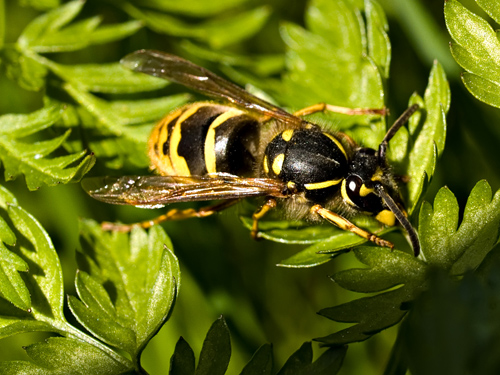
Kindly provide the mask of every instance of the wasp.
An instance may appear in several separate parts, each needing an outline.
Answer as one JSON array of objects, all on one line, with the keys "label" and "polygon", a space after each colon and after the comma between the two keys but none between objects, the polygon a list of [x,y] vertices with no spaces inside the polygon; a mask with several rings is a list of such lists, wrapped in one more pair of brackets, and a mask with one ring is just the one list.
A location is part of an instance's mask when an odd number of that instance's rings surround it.
[{"label": "wasp", "polygon": [[419,254],[420,247],[418,237],[407,216],[397,184],[386,157],[388,143],[401,127],[418,108],[417,104],[409,107],[389,129],[377,150],[360,146],[347,134],[327,132],[302,117],[322,110],[351,114],[385,114],[384,109],[345,108],[321,103],[300,110],[292,114],[250,93],[204,68],[177,56],[153,50],[139,50],[124,57],[121,62],[126,68],[178,83],[215,99],[223,100],[225,104],[205,101],[192,103],[175,110],[160,121],[153,130],[148,144],[151,167],[158,175],[92,178],[84,180],[83,187],[94,198],[104,202],[154,208],[177,202],[204,201],[221,201],[199,209],[172,209],[155,219],[130,225],[122,224],[102,223],[107,230],[129,231],[135,224],[145,228],[164,221],[208,216],[231,206],[246,197],[265,197],[264,203],[253,215],[252,237],[258,238],[258,221],[269,211],[280,205],[284,206],[290,217],[315,221],[325,220],[344,230],[352,232],[380,246],[394,248],[392,243],[355,225],[346,218],[358,214],[372,215],[382,224],[393,226],[399,223],[406,231],[415,255]]}]

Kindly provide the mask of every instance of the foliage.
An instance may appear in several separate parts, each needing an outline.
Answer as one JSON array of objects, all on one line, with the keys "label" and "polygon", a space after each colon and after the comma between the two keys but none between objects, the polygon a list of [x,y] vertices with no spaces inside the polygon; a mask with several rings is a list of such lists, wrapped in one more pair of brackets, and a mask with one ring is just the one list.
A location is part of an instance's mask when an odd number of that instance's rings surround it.
[{"label": "foliage", "polygon": [[[360,363],[370,361],[366,352],[355,364],[346,357],[347,344],[369,339],[375,343],[387,328],[402,322],[385,373],[440,373],[452,368],[458,373],[497,373],[499,365],[494,353],[498,342],[497,305],[498,244],[500,221],[500,181],[495,164],[498,157],[498,113],[472,107],[468,96],[454,113],[446,70],[440,62],[416,68],[405,56],[433,54],[400,42],[397,31],[404,5],[386,0],[313,0],[299,8],[275,1],[263,6],[251,0],[211,1],[115,1],[105,5],[94,1],[20,1],[14,8],[0,0],[0,86],[10,93],[0,103],[3,113],[0,117],[0,158],[6,182],[24,176],[11,191],[0,185],[0,339],[23,333],[46,332],[46,341],[29,341],[23,358],[0,362],[1,373],[65,374],[70,373],[145,373],[149,366],[164,373],[169,357],[169,374],[335,374],[339,372],[368,373]],[[130,234],[105,232],[95,220],[80,219],[76,272],[65,265],[64,244],[72,241],[67,226],[77,206],[84,208],[79,216],[134,221],[149,215],[85,200],[82,189],[76,188],[66,202],[56,186],[78,181],[87,174],[147,174],[146,142],[151,127],[168,112],[195,98],[167,81],[129,71],[118,64],[121,57],[138,48],[156,48],[179,54],[221,73],[250,91],[292,111],[320,102],[355,108],[390,108],[394,118],[408,105],[419,104],[419,109],[389,144],[388,157],[395,174],[409,180],[402,188],[409,216],[419,233],[422,255],[414,258],[400,228],[385,228],[367,215],[352,219],[361,227],[387,237],[397,245],[394,251],[367,244],[362,238],[329,225],[315,225],[273,217],[259,226],[266,241],[253,245],[236,233],[245,233],[233,217],[217,219],[217,230],[209,230],[214,220],[168,225],[172,240],[161,227],[133,230]],[[461,80],[475,98],[499,108],[498,37],[487,21],[455,0],[445,1],[444,12],[453,57],[465,71]],[[348,116],[336,113],[317,113],[307,117],[329,130],[344,132],[363,145],[377,149],[389,125],[381,115]],[[38,9],[13,28],[9,14],[20,6]],[[476,0],[478,7],[499,24],[500,16],[494,1]],[[436,29],[429,16],[408,39],[417,38]],[[165,330],[172,331],[152,362],[146,348],[156,345]],[[407,6],[415,10],[413,25],[425,15],[424,0],[413,0]],[[274,251],[279,266],[296,270],[264,269],[275,260],[266,249],[281,243],[283,252]],[[325,268],[338,288],[332,303],[331,284],[323,287]],[[239,216],[247,229],[253,224],[244,207]],[[313,358],[312,338],[325,348]],[[386,343],[377,367],[382,369],[390,344]],[[32,198],[39,187],[53,200]],[[438,43],[448,35],[443,33],[431,44],[433,48],[448,48]],[[312,306],[319,310],[321,324],[306,309]],[[74,272],[74,291],[63,281]],[[202,341],[206,326],[222,313]],[[446,135],[449,111],[453,133]],[[471,119],[485,126],[469,129]],[[273,279],[287,270],[288,279]],[[283,307],[281,301],[289,296],[292,303]],[[456,133],[464,134],[465,142],[459,143]],[[281,345],[262,344],[272,338]],[[437,351],[428,351],[436,342],[440,343]],[[15,112],[7,105],[18,102]]]},{"label": "foliage", "polygon": [[[447,27],[454,42],[449,45],[453,56],[459,65],[467,71],[462,74],[462,80],[467,89],[478,99],[492,106],[500,107],[500,43],[495,31],[486,20],[469,11],[459,2],[455,0],[447,0],[444,13]],[[500,23],[500,14],[497,4],[490,0],[477,0],[477,4],[487,12],[496,23]]]},{"label": "foliage", "polygon": [[[13,361],[0,363],[2,373],[73,373],[83,368],[95,373],[121,373],[128,370],[140,370],[138,358],[145,345],[166,320],[176,298],[180,276],[177,258],[168,248],[171,244],[165,233],[159,227],[148,234],[141,231],[135,231],[128,242],[128,235],[103,233],[95,222],[82,221],[82,247],[80,253],[80,270],[76,276],[75,284],[79,298],[70,295],[68,302],[71,312],[90,335],[68,323],[63,313],[64,297],[62,271],[55,249],[46,232],[34,218],[19,206],[10,192],[2,188],[2,207],[12,224],[2,220],[3,253],[8,255],[3,258],[2,276],[0,290],[3,297],[0,336],[5,337],[24,332],[41,331],[57,333],[62,337],[51,337],[44,343],[34,343],[25,349],[32,362]],[[115,349],[122,349],[130,358]],[[25,273],[27,277],[19,277],[19,272]],[[32,272],[38,268],[43,272]],[[98,342],[96,338],[109,345]]]}]

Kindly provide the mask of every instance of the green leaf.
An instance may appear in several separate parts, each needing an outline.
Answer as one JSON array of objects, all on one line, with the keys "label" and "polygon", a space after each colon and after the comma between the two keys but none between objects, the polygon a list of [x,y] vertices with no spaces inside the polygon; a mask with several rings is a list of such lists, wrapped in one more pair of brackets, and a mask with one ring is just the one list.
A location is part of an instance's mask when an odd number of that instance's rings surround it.
[{"label": "green leaf", "polygon": [[410,118],[408,127],[414,142],[408,156],[408,168],[406,173],[410,179],[408,186],[407,211],[411,214],[417,206],[421,197],[434,173],[437,159],[440,156],[444,149],[446,133],[446,121],[445,117],[449,109],[450,103],[450,93],[449,86],[444,71],[439,63],[436,61],[430,73],[428,85],[425,92],[423,100],[415,95],[410,102],[410,105],[416,103],[420,105],[424,116],[415,115]]},{"label": "green leaf", "polygon": [[212,16],[243,4],[249,0],[235,0],[215,1],[207,2],[204,0],[193,0],[182,2],[174,0],[141,0],[141,5],[148,8],[152,8],[168,12],[177,13],[195,17],[203,17]]},{"label": "green leaf", "polygon": [[337,374],[340,369],[342,363],[348,347],[342,347],[330,348],[325,352],[314,362],[312,362],[313,356],[312,348],[310,342],[306,342],[289,358],[278,373],[278,375],[306,374],[325,375],[331,374],[333,375]]},{"label": "green leaf", "polygon": [[143,74],[138,74],[122,67],[119,63],[105,64],[91,64],[67,66],[50,62],[51,69],[63,79],[70,84],[78,87],[87,91],[105,93],[130,93],[141,92],[159,89],[168,85],[168,81]]},{"label": "green leaf", "polygon": [[45,78],[48,71],[46,67],[33,58],[14,47],[6,47],[1,51],[2,63],[5,63],[6,74],[8,78],[14,80],[21,87],[27,90],[34,91],[40,91],[45,85]]},{"label": "green leaf", "polygon": [[36,9],[45,10],[54,8],[60,5],[60,0],[20,0],[19,2],[21,6],[26,7],[30,6]]},{"label": "green leaf", "polygon": [[[2,242],[0,245],[0,294],[6,299],[12,303],[18,308],[26,311],[30,308],[31,304],[30,294],[18,272],[27,272],[29,269],[27,264],[24,260],[14,253],[8,250]],[[6,224],[2,227],[9,228]]]},{"label": "green leaf", "polygon": [[4,165],[6,179],[11,180],[24,173],[29,190],[35,190],[44,184],[53,185],[78,180],[93,166],[95,158],[91,155],[85,156],[85,152],[50,158],[45,158],[63,144],[70,132],[47,141],[32,142],[25,142],[18,139],[35,133],[51,126],[60,119],[63,109],[57,106],[50,106],[27,115],[8,115],[0,116],[0,157]]},{"label": "green leaf", "polygon": [[169,375],[194,375],[195,371],[195,361],[194,352],[186,341],[181,337],[176,344],[174,352],[171,358],[170,363]]},{"label": "green leaf", "polygon": [[[200,375],[207,374],[214,375],[226,373],[231,353],[231,345],[229,331],[223,317],[213,323],[204,341],[196,371],[194,354],[188,343],[181,337],[178,341],[170,362],[170,375]],[[313,362],[313,356],[311,343],[307,342],[298,350],[292,354],[278,373],[278,375],[306,374],[317,375],[333,375],[338,373],[348,348],[343,346],[330,348],[324,352]],[[240,373],[240,375],[249,375],[258,374],[271,375],[273,366],[272,347],[269,343],[260,347]]]},{"label": "green leaf", "polygon": [[495,0],[476,0],[476,2],[481,8],[487,12],[489,16],[493,18],[495,22],[500,24],[500,10],[498,7],[498,5]]},{"label": "green leaf", "polygon": [[388,23],[384,12],[380,5],[376,1],[368,0],[365,3],[365,9],[367,25],[368,54],[377,66],[382,76],[386,80],[389,76],[389,71],[391,56],[391,46],[388,34]]},{"label": "green leaf", "polygon": [[142,11],[127,3],[125,10],[133,17],[141,20],[154,30],[158,32],[180,37],[194,38],[207,43],[213,48],[220,49],[229,45],[237,43],[249,38],[261,29],[270,15],[270,7],[264,6],[245,12],[234,14],[228,17],[223,17],[196,24],[189,24],[170,15],[146,10]]},{"label": "green leaf", "polygon": [[139,29],[143,27],[143,22],[134,20],[132,21],[126,22],[119,24],[104,25],[99,27],[90,34],[89,44],[104,44],[112,42],[123,39],[136,33]]},{"label": "green leaf", "polygon": [[83,272],[78,272],[75,283],[80,300],[73,296],[69,296],[68,302],[69,308],[80,324],[102,341],[130,353],[135,353],[136,341],[135,333],[132,329],[121,323],[106,291],[103,286],[87,274]]},{"label": "green leaf", "polygon": [[349,250],[366,242],[366,240],[351,232],[344,231],[337,228],[332,228],[332,230],[336,232],[336,233],[327,239],[309,247],[280,262],[278,266],[290,268],[305,268],[314,267],[328,262],[337,256]]},{"label": "green leaf", "polygon": [[224,319],[221,317],[213,323],[204,341],[195,375],[224,375],[228,366],[231,353],[231,346],[229,332],[227,325]]},{"label": "green leaf", "polygon": [[[351,232],[343,230],[329,223],[325,223],[324,225],[299,229],[299,233],[304,230],[306,236],[309,231],[311,237],[310,241],[301,243],[313,243],[308,247],[288,258],[280,262],[277,266],[292,268],[308,268],[323,264],[351,249],[365,243],[365,239]],[[382,235],[395,229],[394,227],[388,227],[381,230],[381,225],[371,217],[361,215],[353,220],[354,224],[369,231],[378,235]],[[266,231],[261,235],[266,239]],[[292,233],[291,228],[287,234]],[[271,237],[270,239],[277,241],[278,240]]]},{"label": "green leaf", "polygon": [[78,21],[70,25],[68,25],[78,14],[81,10],[85,2],[80,0],[75,0],[67,3],[47,13],[41,15],[31,22],[25,29],[19,38],[17,44],[21,50],[42,53],[72,51],[84,48],[92,44],[106,43],[121,39],[133,34],[143,25],[139,21],[134,21],[117,25],[109,25],[99,28],[101,21],[101,17],[94,17]]},{"label": "green leaf", "polygon": [[57,33],[58,30],[73,20],[81,10],[84,4],[84,1],[72,1],[64,5],[47,13],[40,15],[25,28],[18,40],[18,44],[22,49],[31,48],[41,42],[45,36],[53,33]]},{"label": "green leaf", "polygon": [[187,102],[190,96],[185,94],[174,95],[162,98],[130,101],[118,101],[108,102],[89,93],[78,86],[66,84],[65,89],[82,107],[92,115],[82,120],[89,129],[90,148],[97,157],[112,160],[107,162],[108,167],[120,168],[126,159],[135,166],[144,167],[149,166],[149,159],[146,154],[148,137],[154,124],[167,113]]},{"label": "green leaf", "polygon": [[[467,88],[476,98],[493,106],[500,107],[500,101],[498,97],[498,87],[500,83],[500,42],[494,30],[487,21],[468,10],[456,0],[450,0],[445,3],[444,13],[447,28],[455,43],[451,43],[451,52],[457,63],[469,73],[463,80]],[[498,5],[490,0],[476,1],[494,18],[499,21]]]},{"label": "green leaf", "polygon": [[[0,206],[10,220],[9,224],[2,218],[0,222],[0,289],[1,296],[0,301],[0,338],[22,333],[40,331],[47,331],[58,332],[66,323],[63,313],[63,284],[61,267],[54,248],[47,234],[37,221],[18,205],[13,195],[3,187],[0,187]],[[22,279],[17,272],[24,272]]]},{"label": "green leaf", "polygon": [[5,13],[5,2],[3,1],[1,2],[0,3],[0,50],[4,50],[5,38],[5,33],[6,29],[5,20],[6,20]]},{"label": "green leaf", "polygon": [[0,362],[0,371],[4,374],[18,374],[22,373],[37,374],[79,374],[83,372],[98,374],[119,374],[131,369],[110,357],[105,353],[94,346],[79,340],[59,337],[53,337],[42,343],[36,343],[26,347],[26,352],[33,362],[21,361]]},{"label": "green leaf", "polygon": [[248,363],[243,369],[240,375],[251,375],[255,374],[270,375],[272,374],[273,363],[272,354],[272,346],[269,344],[264,344],[255,352],[251,359]]},{"label": "green leaf", "polygon": [[365,340],[375,333],[399,322],[407,312],[405,305],[418,295],[425,286],[427,267],[423,262],[406,253],[373,247],[358,247],[353,251],[357,259],[369,268],[355,268],[337,272],[332,277],[333,281],[337,283],[343,288],[363,293],[379,292],[400,285],[397,289],[378,294],[371,297],[366,297],[333,307],[322,309],[319,314],[336,321],[358,324],[317,340],[329,345],[336,345]]},{"label": "green leaf", "polygon": [[70,298],[70,309],[81,324],[94,335],[110,345],[115,346],[128,352],[133,358],[138,356],[146,344],[166,321],[175,301],[180,280],[180,273],[176,257],[170,252],[171,242],[160,227],[152,227],[148,234],[142,229],[134,230],[129,237],[123,233],[104,233],[96,223],[89,221],[81,221],[82,239],[82,253],[79,262],[80,268],[87,272],[80,272],[76,280],[77,290],[81,302],[74,297]]},{"label": "green leaf", "polygon": [[[11,205],[8,210],[8,214],[15,228],[23,236],[24,240],[19,240],[19,250],[22,257],[30,266],[31,272],[26,275],[25,279],[30,286],[31,298],[31,307],[33,316],[37,318],[41,318],[53,320],[61,322],[65,322],[63,311],[63,282],[61,266],[54,247],[48,235],[38,222],[28,213],[18,206]],[[33,273],[34,268],[43,269],[43,274]]]},{"label": "green leaf", "polygon": [[478,267],[490,250],[498,243],[500,225],[500,190],[493,196],[489,185],[484,181],[480,181],[472,191],[467,202],[460,225],[458,205],[454,196],[447,188],[442,188],[435,197],[434,206],[426,202],[422,204],[419,215],[419,233],[422,250],[422,259],[418,259],[406,253],[373,247],[360,247],[353,251],[357,259],[368,267],[362,268],[353,268],[336,272],[331,278],[341,287],[359,293],[380,293],[319,311],[321,315],[336,321],[357,324],[317,340],[329,345],[344,344],[355,341],[365,340],[375,333],[399,322],[405,315],[412,301],[422,292],[429,288],[429,275],[432,269],[440,269],[454,278]]},{"label": "green leaf", "polygon": [[488,266],[479,273],[467,275],[458,282],[439,272],[434,272],[431,276],[431,284],[429,290],[416,300],[413,309],[401,327],[399,335],[404,356],[412,374],[447,373],[463,373],[465,368],[472,374],[493,375],[498,372],[499,360],[497,356],[500,327],[497,319],[500,293],[498,279],[499,270],[498,251],[494,251],[491,255]]},{"label": "green leaf", "polygon": [[424,234],[422,244],[423,251],[434,263],[447,265],[453,275],[460,275],[477,267],[491,249],[497,242],[499,234],[500,216],[500,191],[492,197],[491,186],[485,181],[480,181],[475,186],[468,199],[460,226],[457,229],[458,219],[458,206],[454,197],[446,188],[441,189],[435,199],[433,211],[428,204],[422,206],[419,223],[419,227]]},{"label": "green leaf", "polygon": [[[380,71],[368,54],[366,43],[366,31],[361,15],[361,10],[351,1],[335,1],[317,0],[312,2],[306,13],[306,23],[308,30],[293,24],[285,23],[280,30],[287,47],[287,71],[283,78],[282,84],[275,89],[275,97],[289,107],[296,109],[322,102],[350,108],[384,108],[384,89]],[[385,119],[378,116],[349,116],[329,113],[310,116],[312,121],[322,123],[326,129],[345,132],[368,147],[376,148],[385,134]],[[379,43],[372,40],[374,48],[380,49]]]},{"label": "green leaf", "polygon": [[[284,70],[285,62],[285,57],[281,54],[275,54],[251,56],[242,55],[220,50],[215,51],[215,50],[192,43],[186,40],[181,43],[181,47],[190,54],[206,60],[216,62],[227,65],[243,67],[251,71],[260,76],[267,76],[280,73]],[[248,79],[245,83],[249,83]]]},{"label": "green leaf", "polygon": [[[267,220],[263,221],[259,221],[259,236],[265,239],[288,244],[309,244],[322,241],[331,237],[338,229],[329,225],[319,225],[313,226],[303,221],[288,221],[290,220],[274,221]],[[252,229],[253,221],[250,217],[241,216],[240,218],[244,226],[250,230]]]},{"label": "green leaf", "polygon": [[489,105],[500,108],[500,84],[499,84],[488,79],[483,78],[477,75],[465,72],[466,73],[462,73],[462,81],[467,89],[478,99]]},{"label": "green leaf", "polygon": [[352,1],[344,0],[333,2],[325,0],[314,0],[307,9],[306,14],[306,25],[311,32],[325,38],[329,44],[328,48],[335,48],[344,55],[357,56],[359,59],[366,50],[364,25],[361,24],[360,10]]}]

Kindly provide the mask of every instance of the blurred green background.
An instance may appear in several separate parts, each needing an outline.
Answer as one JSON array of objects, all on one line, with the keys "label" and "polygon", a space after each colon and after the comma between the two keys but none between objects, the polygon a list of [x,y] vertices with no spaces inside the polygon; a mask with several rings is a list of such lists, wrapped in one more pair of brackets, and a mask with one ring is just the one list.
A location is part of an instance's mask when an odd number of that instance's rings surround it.
[{"label": "blurred green background", "polygon": [[[319,309],[351,299],[354,295],[336,286],[327,278],[336,268],[346,268],[355,261],[350,255],[343,256],[325,265],[310,269],[287,269],[276,267],[277,263],[298,251],[301,247],[262,241],[254,242],[237,218],[241,208],[237,207],[216,217],[165,224],[164,228],[171,237],[183,272],[180,296],[171,318],[146,349],[143,359],[143,366],[153,374],[164,373],[176,341],[182,335],[198,354],[209,326],[220,314],[224,315],[231,330],[233,353],[229,374],[239,371],[259,346],[266,342],[273,342],[276,364],[280,365],[305,341],[328,334],[344,327],[315,314]],[[443,2],[432,0],[379,0],[389,19],[392,59],[387,91],[387,104],[394,116],[406,108],[408,99],[414,91],[423,94],[433,60],[438,59],[446,71],[452,91],[452,102],[448,120],[447,144],[427,196],[430,201],[440,187],[446,185],[453,191],[462,208],[472,187],[481,179],[487,179],[495,192],[500,186],[499,111],[474,99],[460,83],[460,69],[449,53],[449,36],[444,25]],[[78,219],[84,216],[98,221],[119,219],[125,222],[134,222],[154,217],[160,213],[128,207],[112,207],[95,201],[86,195],[78,184],[42,188],[33,192],[28,191],[22,178],[4,183],[17,197],[21,206],[36,217],[49,233],[62,261],[67,292],[74,295],[73,278],[76,267],[74,255],[78,242]],[[272,13],[261,30],[249,39],[227,48],[231,52],[250,55],[283,53],[285,48],[278,30],[281,22],[289,21],[303,26],[306,1],[273,0],[269,1],[248,0],[243,6],[247,9],[269,4]],[[142,48],[153,48],[182,53],[183,38],[163,35],[145,28],[123,41],[90,47],[79,51],[59,54],[53,58],[60,63],[96,63],[115,62],[127,53]],[[385,366],[398,329],[392,328],[362,343],[350,345],[341,374],[380,374]],[[0,78],[0,114],[30,112],[42,107],[43,93],[24,90],[1,73]],[[42,11],[13,0],[4,3],[7,18],[5,43],[14,43],[27,24]],[[121,2],[87,0],[80,18],[101,14],[105,23],[124,22],[130,17],[115,5]],[[21,346],[32,342],[33,336],[23,336],[1,341],[0,359],[25,358]],[[140,174],[149,172],[125,166],[115,174]],[[108,174],[108,170],[98,160],[91,175]],[[462,0],[463,4],[476,13],[485,16],[473,1]]]}]

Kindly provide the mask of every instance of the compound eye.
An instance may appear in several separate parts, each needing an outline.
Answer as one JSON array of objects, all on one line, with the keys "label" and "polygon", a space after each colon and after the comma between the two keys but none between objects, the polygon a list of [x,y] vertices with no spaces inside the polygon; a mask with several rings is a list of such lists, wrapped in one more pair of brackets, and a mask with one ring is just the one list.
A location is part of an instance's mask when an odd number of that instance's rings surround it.
[{"label": "compound eye", "polygon": [[358,208],[363,211],[374,213],[379,212],[384,209],[380,197],[376,195],[371,182],[364,182],[358,175],[349,175],[345,181],[345,191],[344,198],[348,204]]},{"label": "compound eye", "polygon": [[346,192],[348,197],[352,203],[359,207],[360,195],[360,190],[363,184],[363,182],[360,177],[353,175],[346,177]]}]

